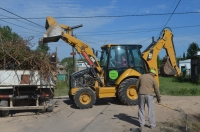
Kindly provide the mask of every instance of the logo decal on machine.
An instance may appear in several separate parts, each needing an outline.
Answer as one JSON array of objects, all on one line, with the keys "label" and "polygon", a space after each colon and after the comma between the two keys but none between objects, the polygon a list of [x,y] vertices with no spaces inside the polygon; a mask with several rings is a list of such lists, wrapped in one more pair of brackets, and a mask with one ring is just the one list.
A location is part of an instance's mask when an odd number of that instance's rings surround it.
[{"label": "logo decal on machine", "polygon": [[109,78],[111,78],[112,80],[116,80],[114,79],[118,78],[118,72],[116,70],[113,70],[109,71]]}]

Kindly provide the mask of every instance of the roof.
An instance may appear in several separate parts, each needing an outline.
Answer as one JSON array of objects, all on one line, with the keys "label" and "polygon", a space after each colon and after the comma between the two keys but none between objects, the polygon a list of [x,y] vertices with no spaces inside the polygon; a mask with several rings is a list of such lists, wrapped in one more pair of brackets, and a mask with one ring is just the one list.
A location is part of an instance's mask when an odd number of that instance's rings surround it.
[{"label": "roof", "polygon": [[191,63],[191,59],[186,59],[188,60],[181,60],[180,59],[179,64],[182,63]]}]

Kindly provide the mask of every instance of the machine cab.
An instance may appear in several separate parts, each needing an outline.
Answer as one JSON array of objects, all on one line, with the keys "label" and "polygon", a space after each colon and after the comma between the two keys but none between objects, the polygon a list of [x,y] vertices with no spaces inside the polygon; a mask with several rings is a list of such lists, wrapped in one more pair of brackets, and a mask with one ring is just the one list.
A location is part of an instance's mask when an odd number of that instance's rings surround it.
[{"label": "machine cab", "polygon": [[102,47],[102,53],[100,59],[100,64],[101,66],[104,70],[106,75],[105,76],[105,81],[107,86],[112,85],[114,85],[117,80],[121,75],[123,73],[128,69],[130,69],[130,68],[137,71],[137,72],[142,73],[140,74],[146,73],[145,64],[145,63],[142,57],[140,49],[143,46],[139,45],[106,45]]}]

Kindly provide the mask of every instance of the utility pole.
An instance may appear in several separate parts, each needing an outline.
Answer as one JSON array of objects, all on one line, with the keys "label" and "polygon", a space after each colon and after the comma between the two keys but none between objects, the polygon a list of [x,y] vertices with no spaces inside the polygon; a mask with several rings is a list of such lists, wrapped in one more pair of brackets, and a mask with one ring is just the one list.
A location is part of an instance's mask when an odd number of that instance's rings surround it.
[{"label": "utility pole", "polygon": [[77,68],[76,61],[76,51],[75,53],[73,46],[72,49],[73,61],[74,71],[75,73]]},{"label": "utility pole", "polygon": [[[77,66],[76,57],[76,53],[73,47],[72,46],[72,51],[71,55],[73,56],[73,60],[74,72],[78,71],[77,70]],[[78,28],[83,26],[82,23],[81,25],[73,26],[75,27],[70,27],[71,32],[71,36],[74,37],[73,33],[73,29]]]},{"label": "utility pole", "polygon": [[[74,71],[75,73],[77,68],[75,67],[77,67],[76,62],[76,53],[73,47],[72,46],[72,51],[73,61]],[[73,33],[73,29],[71,32],[71,36],[75,37],[74,36]]]}]

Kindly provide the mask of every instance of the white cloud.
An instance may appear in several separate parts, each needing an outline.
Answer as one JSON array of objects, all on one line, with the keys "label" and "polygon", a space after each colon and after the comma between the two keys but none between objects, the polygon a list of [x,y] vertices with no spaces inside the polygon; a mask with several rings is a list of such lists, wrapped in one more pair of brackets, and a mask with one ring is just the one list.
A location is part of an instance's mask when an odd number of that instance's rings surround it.
[{"label": "white cloud", "polygon": [[162,4],[164,5],[158,5],[148,8],[141,9],[142,14],[143,13],[148,13],[146,14],[151,13],[158,13],[159,11],[159,13],[167,8],[166,5]]}]

